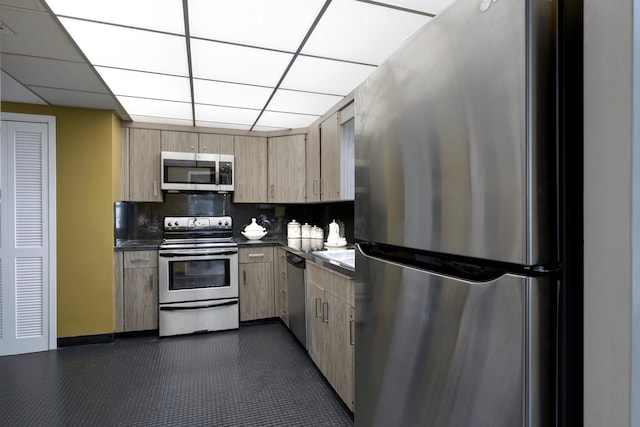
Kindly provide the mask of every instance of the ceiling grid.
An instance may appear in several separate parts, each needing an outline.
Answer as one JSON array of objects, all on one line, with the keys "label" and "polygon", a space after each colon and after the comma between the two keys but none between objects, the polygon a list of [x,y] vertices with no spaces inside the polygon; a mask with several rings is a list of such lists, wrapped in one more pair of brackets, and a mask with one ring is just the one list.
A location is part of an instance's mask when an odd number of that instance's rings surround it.
[{"label": "ceiling grid", "polygon": [[[38,99],[47,104],[112,109],[123,119],[144,122],[265,131],[307,127],[351,92],[410,36],[453,0],[304,0],[217,0],[39,0],[0,0],[0,19],[16,33],[2,36],[2,100]],[[33,65],[55,71],[47,77]],[[48,51],[37,44],[51,45]]]}]

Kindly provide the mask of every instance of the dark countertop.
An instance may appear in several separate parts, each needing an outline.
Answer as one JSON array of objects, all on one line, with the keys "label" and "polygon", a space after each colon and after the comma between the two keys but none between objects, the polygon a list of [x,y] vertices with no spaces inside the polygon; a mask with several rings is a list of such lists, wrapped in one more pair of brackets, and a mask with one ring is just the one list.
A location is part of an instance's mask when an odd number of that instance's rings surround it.
[{"label": "dark countertop", "polygon": [[[309,249],[302,249],[302,243],[300,249],[288,246],[288,242],[280,236],[266,236],[262,239],[258,240],[249,240],[243,237],[237,238],[233,238],[239,247],[257,247],[278,246],[283,247],[289,251],[304,258],[309,261],[347,276],[354,277],[354,269],[347,265],[341,263],[331,262],[312,253],[315,251],[327,250],[323,247],[317,248],[320,244],[309,243]],[[161,240],[116,240],[114,247],[114,251],[130,251],[157,250]],[[354,248],[354,245],[347,245],[348,249]]]},{"label": "dark countertop", "polygon": [[119,239],[115,241],[114,251],[132,251],[153,250],[157,250],[159,245],[163,240],[129,240]]},{"label": "dark countertop", "polygon": [[[314,246],[314,243],[310,243],[310,249],[302,249],[302,242],[300,245],[300,249],[295,248],[288,245],[288,240],[274,237],[270,239],[266,237],[260,240],[250,240],[243,238],[237,238],[233,239],[238,243],[238,247],[251,247],[255,246],[259,247],[270,246],[278,246],[283,247],[288,251],[300,256],[311,262],[342,274],[353,278],[355,273],[354,269],[345,264],[335,262],[331,262],[325,258],[320,257],[314,254],[313,252],[326,250],[323,245],[318,244]],[[345,249],[353,249],[355,245],[347,245]],[[322,246],[319,248],[316,246]]]}]

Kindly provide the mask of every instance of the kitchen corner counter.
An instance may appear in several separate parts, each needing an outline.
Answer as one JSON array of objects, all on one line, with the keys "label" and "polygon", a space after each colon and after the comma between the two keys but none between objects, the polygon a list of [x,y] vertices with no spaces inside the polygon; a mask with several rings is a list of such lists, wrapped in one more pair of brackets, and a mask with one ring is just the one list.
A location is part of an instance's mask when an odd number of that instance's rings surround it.
[{"label": "kitchen corner counter", "polygon": [[[340,263],[335,263],[314,254],[315,251],[321,251],[325,249],[314,249],[304,250],[293,248],[287,245],[287,240],[279,236],[274,236],[270,238],[268,237],[258,240],[249,240],[245,238],[234,238],[239,247],[281,246],[288,251],[304,258],[308,261],[349,277],[353,278],[355,274],[355,270],[347,265]],[[349,245],[345,248],[350,249],[354,248],[354,245]]]}]

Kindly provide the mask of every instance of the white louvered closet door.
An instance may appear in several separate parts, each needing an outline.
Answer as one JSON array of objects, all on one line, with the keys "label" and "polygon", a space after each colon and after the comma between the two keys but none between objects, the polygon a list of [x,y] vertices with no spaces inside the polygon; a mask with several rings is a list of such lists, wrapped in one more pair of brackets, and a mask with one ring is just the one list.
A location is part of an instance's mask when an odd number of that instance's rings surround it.
[{"label": "white louvered closet door", "polygon": [[0,173],[0,246],[0,299],[0,355],[15,354],[47,350],[53,348],[51,342],[56,337],[50,337],[50,324],[49,235],[48,136],[49,126],[45,123],[2,121],[1,128]]}]

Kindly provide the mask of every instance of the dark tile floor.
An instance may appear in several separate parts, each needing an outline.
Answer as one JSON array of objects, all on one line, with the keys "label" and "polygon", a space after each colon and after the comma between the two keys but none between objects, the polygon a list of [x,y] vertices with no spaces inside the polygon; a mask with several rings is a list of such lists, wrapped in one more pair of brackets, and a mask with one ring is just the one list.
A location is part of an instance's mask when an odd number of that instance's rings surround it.
[{"label": "dark tile floor", "polygon": [[306,426],[353,426],[353,418],[295,339],[281,323],[273,322],[242,326],[240,330],[160,339],[155,337],[119,338],[114,343],[64,347],[54,351],[15,356],[0,357],[0,426]]}]

